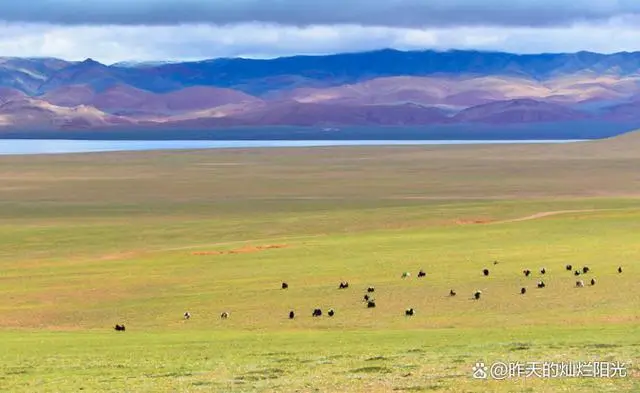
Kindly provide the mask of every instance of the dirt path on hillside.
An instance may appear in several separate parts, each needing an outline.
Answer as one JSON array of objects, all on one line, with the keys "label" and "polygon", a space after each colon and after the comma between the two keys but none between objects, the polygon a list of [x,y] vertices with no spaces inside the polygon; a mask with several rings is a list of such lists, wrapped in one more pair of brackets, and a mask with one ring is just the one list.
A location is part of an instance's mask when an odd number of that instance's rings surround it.
[{"label": "dirt path on hillside", "polygon": [[490,224],[496,224],[518,222],[532,220],[543,218],[556,215],[576,213],[593,212],[599,211],[612,210],[613,209],[581,209],[579,210],[564,210],[552,211],[540,212],[530,215],[522,217],[504,220],[490,222]]},{"label": "dirt path on hillside", "polygon": [[150,252],[167,251],[176,251],[187,250],[206,247],[213,247],[220,246],[233,245],[245,243],[252,243],[270,241],[268,242],[278,241],[297,240],[310,239],[327,236],[323,234],[317,235],[296,236],[288,237],[265,238],[255,239],[251,239],[232,241],[211,243],[171,248],[159,249],[153,250]]},{"label": "dirt path on hillside", "polygon": [[[176,251],[189,250],[198,248],[234,245],[246,243],[252,243],[270,241],[276,241],[299,240],[318,238],[328,236],[325,234],[319,234],[317,235],[291,236],[289,237],[264,238],[210,243],[185,246],[152,250],[150,252],[169,251]],[[540,212],[522,217],[497,221],[490,221],[476,222],[483,224],[497,224],[517,222],[533,220],[556,215],[575,213],[591,212],[613,210],[617,209],[581,209],[579,210],[564,210]]]},{"label": "dirt path on hillside", "polygon": [[[190,250],[207,247],[212,247],[234,245],[240,245],[248,243],[271,242],[278,241],[299,240],[312,239],[326,237],[328,234],[319,234],[315,235],[311,235],[250,239],[232,241],[205,243],[178,247],[155,249],[143,251],[109,254],[100,259],[120,259],[124,257],[132,257],[140,254],[144,254],[160,252]],[[457,224],[481,224],[485,225],[511,223],[534,220],[557,215],[577,213],[598,212],[603,211],[626,210],[624,209],[576,209],[574,210],[561,210],[540,212],[526,216],[503,220],[495,221],[485,220],[458,220]]]}]

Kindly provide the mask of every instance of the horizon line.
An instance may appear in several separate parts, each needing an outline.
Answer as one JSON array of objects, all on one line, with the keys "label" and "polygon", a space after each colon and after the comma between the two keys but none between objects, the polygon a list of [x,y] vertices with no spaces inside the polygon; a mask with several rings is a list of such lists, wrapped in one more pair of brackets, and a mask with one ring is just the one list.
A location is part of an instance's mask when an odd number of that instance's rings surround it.
[{"label": "horizon line", "polygon": [[356,51],[334,52],[311,54],[298,54],[264,57],[229,56],[219,57],[205,57],[197,59],[169,59],[147,60],[123,60],[111,63],[103,63],[90,57],[85,58],[82,60],[69,60],[64,58],[48,56],[0,56],[0,59],[54,60],[59,60],[71,63],[80,63],[92,61],[107,66],[126,67],[125,64],[130,63],[132,66],[158,63],[163,64],[190,63],[194,63],[219,60],[247,60],[264,61],[302,57],[327,57],[345,55],[354,55],[381,52],[422,53],[427,52],[440,53],[463,52],[471,52],[487,54],[502,54],[525,57],[526,56],[534,56],[553,55],[555,56],[585,54],[605,56],[611,56],[621,54],[640,54],[640,50],[636,51],[598,52],[584,50],[573,52],[546,52],[524,53],[513,52],[497,50],[477,49],[460,49],[456,48],[440,49],[435,48],[425,49],[414,49],[406,50],[387,47],[378,49]]}]

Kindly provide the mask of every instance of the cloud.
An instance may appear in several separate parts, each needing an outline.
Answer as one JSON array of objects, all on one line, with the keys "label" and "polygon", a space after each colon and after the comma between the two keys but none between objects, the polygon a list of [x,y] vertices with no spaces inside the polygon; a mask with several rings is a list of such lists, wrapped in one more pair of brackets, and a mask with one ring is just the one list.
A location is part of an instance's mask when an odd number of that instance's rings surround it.
[{"label": "cloud", "polygon": [[40,23],[75,25],[159,25],[200,24],[222,25],[227,24],[262,23],[298,26],[343,24],[354,25],[416,28],[464,26],[568,26],[578,22],[593,21],[604,21],[613,18],[640,14],[640,1],[636,0],[411,0],[177,0],[35,0],[13,1],[0,1],[0,19],[9,22]]},{"label": "cloud", "polygon": [[439,49],[467,49],[496,50],[520,53],[595,51],[605,53],[640,50],[640,24],[612,22],[598,26],[584,24],[566,28],[530,28],[478,27],[421,29],[359,26],[355,25],[297,27],[255,23],[222,26],[200,25],[168,26],[61,26],[38,24],[0,24],[0,53],[4,56],[29,57],[56,57],[71,60],[81,60],[90,57],[107,64],[120,61],[193,60],[222,57],[242,57],[261,58],[303,54],[321,54],[393,48],[404,50]]}]

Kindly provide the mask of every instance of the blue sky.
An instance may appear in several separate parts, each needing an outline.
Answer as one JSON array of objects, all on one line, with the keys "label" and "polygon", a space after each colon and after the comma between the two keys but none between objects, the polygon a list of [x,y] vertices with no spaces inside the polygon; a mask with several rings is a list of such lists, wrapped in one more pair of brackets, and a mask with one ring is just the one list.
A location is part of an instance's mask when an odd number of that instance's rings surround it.
[{"label": "blue sky", "polygon": [[9,1],[1,0],[0,5],[0,56],[48,56],[79,60],[89,57],[108,63],[126,60],[184,60],[231,56],[258,57],[368,50],[390,47],[400,49],[468,49],[501,50],[520,53],[590,51],[609,52],[640,50],[640,0],[634,0],[483,0],[215,0],[41,0]]}]

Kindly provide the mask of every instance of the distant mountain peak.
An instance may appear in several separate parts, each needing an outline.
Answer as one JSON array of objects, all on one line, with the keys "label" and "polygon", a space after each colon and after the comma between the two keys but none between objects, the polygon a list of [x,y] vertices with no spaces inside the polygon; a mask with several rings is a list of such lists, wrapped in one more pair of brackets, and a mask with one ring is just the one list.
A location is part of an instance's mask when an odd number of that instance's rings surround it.
[{"label": "distant mountain peak", "polygon": [[91,58],[88,58],[79,63],[79,64],[85,66],[105,66],[105,65]]},{"label": "distant mountain peak", "polygon": [[[640,119],[635,105],[625,105],[640,97],[640,52],[601,54],[587,51],[553,54],[521,54],[473,50],[434,50],[404,51],[386,48],[373,51],[324,55],[304,55],[265,59],[230,58],[196,61],[125,62],[104,64],[91,58],[70,62],[53,59],[0,58],[0,103],[6,103],[7,116],[26,121],[29,114],[52,105],[62,108],[94,108],[108,115],[120,114],[135,121],[165,122],[192,121],[196,124],[248,125],[419,125],[457,122],[520,123],[590,120],[601,108],[607,119]],[[26,97],[36,100],[32,105],[19,107],[14,103]],[[72,112],[57,108],[50,116],[66,116]]]}]

